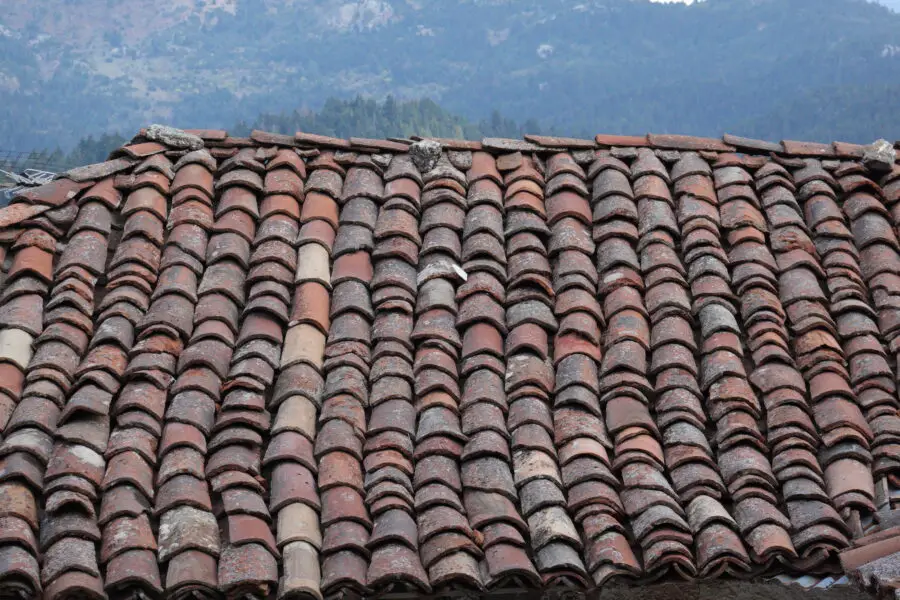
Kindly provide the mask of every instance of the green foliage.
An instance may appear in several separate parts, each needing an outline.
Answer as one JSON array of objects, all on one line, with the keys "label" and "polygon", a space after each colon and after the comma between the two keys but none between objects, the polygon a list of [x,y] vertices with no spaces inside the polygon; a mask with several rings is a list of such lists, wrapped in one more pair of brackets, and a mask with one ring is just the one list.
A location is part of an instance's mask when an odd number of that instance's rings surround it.
[{"label": "green foliage", "polygon": [[401,102],[389,95],[383,102],[359,96],[349,101],[330,97],[319,112],[297,110],[287,113],[259,115],[251,124],[240,122],[230,130],[231,135],[246,136],[254,129],[286,134],[300,131],[343,138],[358,137],[381,139],[413,136],[474,139],[485,137],[520,137],[526,133],[540,133],[540,127],[533,120],[521,126],[494,110],[490,119],[474,123],[462,117],[449,113],[432,100],[426,99]]},{"label": "green foliage", "polygon": [[53,150],[34,150],[23,156],[18,156],[7,161],[0,161],[0,169],[18,171],[30,168],[60,172],[79,166],[106,161],[112,151],[126,143],[127,139],[116,133],[114,134],[103,134],[97,137],[89,136],[79,141],[73,149],[67,153],[58,147]]},{"label": "green foliage", "polygon": [[[484,137],[520,137],[527,133],[539,133],[539,126],[534,122],[520,125],[494,111],[490,119],[475,123],[450,113],[430,99],[399,102],[390,96],[382,102],[360,97],[350,100],[329,99],[319,112],[296,110],[288,113],[260,115],[250,123],[240,122],[228,130],[231,136],[247,136],[255,129],[276,133],[291,134],[300,131],[343,138],[364,137],[379,139],[417,135],[446,138],[477,139]],[[105,161],[112,151],[128,141],[116,133],[90,136],[79,141],[71,152],[64,154],[61,150],[32,152],[35,159],[65,168]]]},{"label": "green foliage", "polygon": [[116,132],[112,134],[102,134],[96,138],[89,136],[79,142],[72,151],[65,155],[63,160],[64,164],[70,167],[91,164],[105,161],[111,152],[125,143],[128,140]]},{"label": "green foliage", "polygon": [[[868,143],[879,137],[900,139],[900,117],[890,108],[900,82],[900,14],[864,0],[708,0],[690,5],[651,3],[647,0],[383,1],[366,3],[347,21],[346,4],[316,0],[282,3],[237,0],[235,15],[217,8],[182,19],[147,19],[147,10],[159,11],[152,0],[124,4],[98,0],[81,0],[67,8],[52,0],[29,0],[28,16],[12,37],[0,34],[0,135],[4,148],[16,150],[60,146],[67,151],[90,132],[133,131],[155,121],[177,126],[222,128],[244,119],[243,129],[302,130],[342,136],[382,137],[409,134],[473,137],[484,135],[518,136],[523,129],[587,137],[599,132],[634,134],[663,132],[718,136],[725,132],[769,139],[843,140]],[[91,34],[69,35],[53,27],[67,23],[100,2],[111,15],[104,26],[91,20]]]},{"label": "green foliage", "polygon": [[769,113],[737,126],[741,131],[750,131],[753,135],[762,139],[780,139],[779,134],[787,124],[798,122],[808,123],[801,139],[821,142],[842,141],[869,143],[882,137],[894,141],[900,139],[900,122],[897,111],[897,99],[900,95],[900,83],[882,83],[858,86],[837,86],[806,93],[785,103]]}]

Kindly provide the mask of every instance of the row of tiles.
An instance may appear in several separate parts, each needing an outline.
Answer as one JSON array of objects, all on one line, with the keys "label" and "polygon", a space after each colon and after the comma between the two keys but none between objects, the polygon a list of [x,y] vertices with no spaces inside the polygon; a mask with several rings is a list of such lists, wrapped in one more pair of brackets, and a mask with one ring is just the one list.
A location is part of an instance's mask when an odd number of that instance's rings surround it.
[{"label": "row of tiles", "polygon": [[[890,365],[878,360],[891,340],[891,280],[897,274],[896,243],[879,188],[851,169],[838,180],[812,163],[792,174],[775,164],[751,174],[739,164],[710,166],[689,153],[668,169],[651,153],[640,151],[630,165],[603,154],[586,171],[566,153],[541,164],[521,155],[498,161],[484,153],[445,155],[423,175],[404,154],[383,165],[362,154],[348,171],[326,151],[305,165],[293,151],[250,151],[218,164],[202,150],[172,164],[157,154],[134,169],[125,201],[109,179],[84,192],[69,217],[67,245],[53,268],[53,233],[63,236],[65,219],[40,218],[13,245],[3,303],[11,418],[4,432],[4,469],[17,503],[18,534],[4,547],[31,589],[38,587],[37,556],[49,595],[142,587],[150,592],[196,590],[256,593],[381,588],[397,581],[423,589],[450,583],[478,587],[516,580],[531,586],[562,580],[591,586],[623,573],[711,575],[788,561],[802,568],[818,567],[857,533],[895,467],[896,404]],[[836,195],[860,196],[860,207],[841,215]],[[876,301],[878,324],[869,316],[868,290]],[[50,517],[38,528],[37,510]]]},{"label": "row of tiles", "polygon": [[[191,139],[184,143],[185,147],[200,147],[205,145],[212,149],[266,146],[300,147],[306,150],[353,151],[368,153],[384,152],[394,154],[408,152],[415,139],[437,142],[446,149],[468,151],[481,151],[502,155],[514,152],[537,153],[572,152],[576,153],[591,152],[599,148],[629,149],[646,148],[668,152],[698,152],[706,154],[714,160],[715,154],[739,152],[754,155],[774,155],[787,158],[814,158],[829,161],[840,159],[863,161],[867,167],[890,170],[896,158],[895,145],[882,139],[868,146],[843,142],[823,143],[787,140],[771,142],[729,134],[716,138],[666,134],[626,135],[598,134],[592,140],[555,136],[525,135],[523,139],[485,138],[480,141],[423,137],[378,139],[354,137],[347,139],[303,132],[290,135],[254,130],[245,138],[231,136],[224,130],[197,130],[177,131],[177,137]],[[139,158],[168,149],[167,143],[173,143],[173,136],[153,135],[152,128],[139,132],[146,142],[123,147],[113,155]]]}]

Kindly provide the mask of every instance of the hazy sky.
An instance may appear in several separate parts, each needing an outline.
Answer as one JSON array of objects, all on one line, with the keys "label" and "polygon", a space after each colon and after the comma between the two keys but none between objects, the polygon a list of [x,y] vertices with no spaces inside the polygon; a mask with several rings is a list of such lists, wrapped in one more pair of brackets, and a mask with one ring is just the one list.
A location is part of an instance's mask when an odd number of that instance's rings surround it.
[{"label": "hazy sky", "polygon": [[[896,10],[900,10],[900,0],[871,0],[871,1],[882,4],[892,9]],[[702,0],[650,0],[651,2],[662,3],[673,3],[678,2],[687,4],[691,4],[697,1],[704,1]]]}]

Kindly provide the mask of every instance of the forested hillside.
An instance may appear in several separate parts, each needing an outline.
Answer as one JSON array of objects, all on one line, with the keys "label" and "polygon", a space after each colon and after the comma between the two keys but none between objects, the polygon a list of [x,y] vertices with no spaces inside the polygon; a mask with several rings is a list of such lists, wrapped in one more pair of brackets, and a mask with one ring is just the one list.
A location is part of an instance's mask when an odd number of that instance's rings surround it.
[{"label": "forested hillside", "polygon": [[[406,137],[414,135],[455,138],[478,139],[485,137],[520,137],[527,133],[542,133],[540,126],[532,121],[520,125],[494,111],[489,119],[474,122],[450,113],[429,99],[401,102],[390,96],[383,102],[358,97],[350,100],[328,99],[320,111],[297,110],[278,114],[265,113],[248,122],[239,122],[228,128],[229,134],[235,136],[246,136],[254,129],[287,134],[301,131],[344,138],[354,136],[381,139],[391,137]],[[32,152],[30,160],[36,163],[47,163],[59,170],[105,160],[110,152],[129,139],[117,133],[85,137],[68,153],[59,148]],[[125,132],[130,138],[137,130]]]},{"label": "forested hillside", "polygon": [[358,96],[351,100],[341,100],[334,98],[327,100],[320,111],[298,110],[276,114],[264,113],[249,123],[242,121],[229,130],[235,135],[247,135],[253,129],[282,133],[301,131],[346,138],[353,136],[374,138],[407,137],[412,135],[455,138],[474,139],[491,136],[502,137],[520,137],[526,133],[541,133],[541,127],[533,118],[520,125],[493,109],[490,118],[475,122],[449,112],[430,99],[415,100],[402,102],[389,95],[383,102]]},{"label": "forested hillside", "polygon": [[[670,132],[716,136],[726,131],[756,137],[870,142],[877,137],[900,138],[900,122],[891,104],[900,89],[900,14],[865,0],[707,0],[689,5],[652,3],[648,0],[182,0],[178,2],[85,0],[0,0],[0,140],[17,151],[61,145],[67,151],[89,134],[132,131],[152,121],[183,127],[227,127],[260,114],[304,111],[327,112],[326,99],[363,96],[382,100],[391,94],[399,100],[430,98],[441,106],[476,123],[496,110],[513,119],[572,134]],[[378,125],[363,117],[353,133],[377,131]]]}]

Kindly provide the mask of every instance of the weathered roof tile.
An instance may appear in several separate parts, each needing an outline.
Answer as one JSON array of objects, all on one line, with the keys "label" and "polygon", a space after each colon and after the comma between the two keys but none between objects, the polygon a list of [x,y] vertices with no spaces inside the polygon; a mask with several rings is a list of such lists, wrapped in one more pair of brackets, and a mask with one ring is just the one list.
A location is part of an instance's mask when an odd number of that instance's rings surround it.
[{"label": "weathered roof tile", "polygon": [[118,159],[80,169],[41,188],[26,189],[0,213],[0,237],[9,255],[0,305],[0,541],[0,589],[91,597],[137,591],[152,597],[180,597],[188,593],[311,595],[464,585],[479,589],[515,579],[532,586],[565,581],[588,587],[639,573],[662,577],[667,569],[705,578],[751,569],[802,572],[832,568],[838,555],[848,573],[874,585],[897,551],[891,510],[898,509],[900,414],[893,399],[900,257],[888,175],[881,189],[862,162],[864,146],[670,136],[440,140],[424,149],[406,140],[338,139],[303,133],[287,136],[256,131],[241,140],[217,131],[192,131],[224,160],[220,169],[207,149],[190,153],[139,137]]}]

